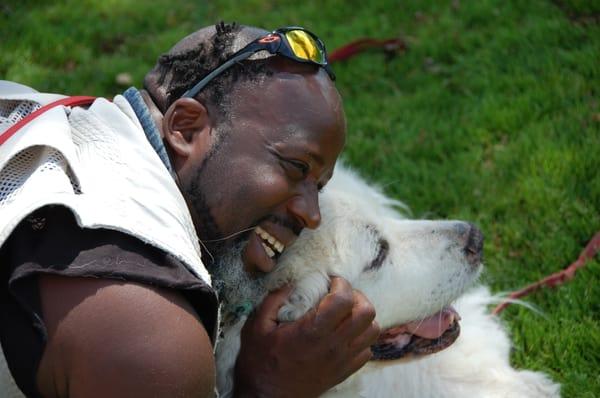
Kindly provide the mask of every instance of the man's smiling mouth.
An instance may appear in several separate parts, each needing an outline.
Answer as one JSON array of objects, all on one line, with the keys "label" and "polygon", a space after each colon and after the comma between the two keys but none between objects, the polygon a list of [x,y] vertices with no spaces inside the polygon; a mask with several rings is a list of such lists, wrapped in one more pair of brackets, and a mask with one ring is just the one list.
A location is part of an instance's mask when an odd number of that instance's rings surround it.
[{"label": "man's smiling mouth", "polygon": [[260,237],[262,246],[267,254],[270,258],[275,258],[279,257],[284,250],[286,246],[278,240],[273,236],[258,226],[255,229],[255,233]]},{"label": "man's smiling mouth", "polygon": [[294,243],[302,229],[299,225],[292,220],[277,216],[271,215],[256,223],[250,234],[246,245],[242,253],[242,258],[246,271],[252,273],[266,273],[270,272],[275,268],[280,257],[288,247]]}]

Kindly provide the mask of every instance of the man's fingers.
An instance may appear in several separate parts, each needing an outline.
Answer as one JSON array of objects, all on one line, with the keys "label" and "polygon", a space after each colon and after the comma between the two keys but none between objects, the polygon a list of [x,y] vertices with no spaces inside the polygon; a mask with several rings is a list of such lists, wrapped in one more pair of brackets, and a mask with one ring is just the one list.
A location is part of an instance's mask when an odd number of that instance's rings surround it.
[{"label": "man's fingers", "polygon": [[362,351],[351,360],[348,366],[346,376],[343,378],[345,379],[357,371],[361,368],[371,359],[373,355],[371,350],[368,348]]},{"label": "man's fingers", "polygon": [[351,314],[354,303],[353,290],[350,284],[344,279],[340,277],[333,277],[331,281],[330,290],[328,294],[323,298],[317,307],[315,317],[315,327],[324,332],[333,331],[341,322]]},{"label": "man's fingers", "polygon": [[369,327],[351,341],[349,347],[350,351],[362,351],[371,347],[377,341],[380,334],[380,328],[377,322],[373,321]]},{"label": "man's fingers", "polygon": [[279,289],[271,292],[264,298],[264,299],[257,309],[253,316],[255,325],[255,327],[265,330],[269,330],[278,324],[277,317],[279,309],[284,305],[293,288],[291,285],[286,285]]},{"label": "man's fingers", "polygon": [[358,336],[364,333],[372,324],[376,315],[375,310],[373,306],[363,293],[355,290],[353,293],[353,306],[351,315],[343,320],[336,330],[336,333],[343,339],[353,340]]}]

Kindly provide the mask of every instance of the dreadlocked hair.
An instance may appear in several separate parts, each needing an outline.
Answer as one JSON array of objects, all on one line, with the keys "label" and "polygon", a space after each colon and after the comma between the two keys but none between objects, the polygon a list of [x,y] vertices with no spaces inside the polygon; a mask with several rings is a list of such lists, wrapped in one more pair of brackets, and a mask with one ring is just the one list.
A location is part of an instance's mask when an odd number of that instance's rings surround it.
[{"label": "dreadlocked hair", "polygon": [[[168,53],[160,56],[158,62],[161,74],[158,83],[163,85],[167,76],[170,76],[169,84],[166,88],[167,94],[166,109],[184,93],[205,76],[228,59],[233,53],[232,47],[235,39],[243,27],[236,23],[228,24],[221,22],[215,25],[216,32],[209,42],[200,43],[197,47],[175,54]],[[257,81],[269,73],[266,69],[264,60],[257,60],[249,62],[238,63],[225,71],[214,79],[201,91],[200,96],[214,105],[219,112],[221,117],[225,116],[229,108],[230,102],[227,95],[232,89],[235,84],[241,81]]]}]

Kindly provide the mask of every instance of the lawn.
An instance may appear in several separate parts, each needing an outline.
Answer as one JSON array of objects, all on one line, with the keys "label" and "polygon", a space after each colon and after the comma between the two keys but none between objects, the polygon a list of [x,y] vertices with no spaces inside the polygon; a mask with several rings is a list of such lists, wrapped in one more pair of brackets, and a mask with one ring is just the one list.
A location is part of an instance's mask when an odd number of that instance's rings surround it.
[{"label": "lawn", "polygon": [[[406,41],[409,50],[392,58],[372,51],[335,65],[339,89],[344,99],[349,131],[345,158],[366,175],[385,186],[387,192],[409,204],[415,217],[467,219],[479,224],[486,236],[486,270],[482,280],[496,291],[511,291],[570,264],[600,226],[600,2],[583,0],[477,1],[339,1],[210,1],[210,5],[182,0],[156,0],[152,2],[125,0],[41,2],[9,0],[0,4],[0,78],[22,82],[43,91],[110,96],[127,88],[117,81],[117,75],[127,73],[138,87],[145,73],[165,49],[196,28],[222,20],[273,28],[286,25],[303,25],[318,33],[332,49],[362,36],[399,37]],[[543,314],[512,305],[501,316],[514,336],[514,366],[545,371],[562,384],[564,397],[600,397],[600,260],[598,256],[569,283],[557,289],[540,291],[525,299]]]}]

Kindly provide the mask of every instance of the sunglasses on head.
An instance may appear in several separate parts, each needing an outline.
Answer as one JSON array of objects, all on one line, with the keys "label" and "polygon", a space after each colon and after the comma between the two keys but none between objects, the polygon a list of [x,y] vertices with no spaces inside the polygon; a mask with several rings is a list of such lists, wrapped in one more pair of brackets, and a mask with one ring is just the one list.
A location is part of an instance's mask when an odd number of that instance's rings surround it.
[{"label": "sunglasses on head", "polygon": [[335,80],[335,76],[328,63],[326,53],[325,45],[318,37],[311,32],[301,27],[284,27],[276,30],[266,35],[251,42],[243,48],[232,55],[229,59],[213,70],[187,91],[181,96],[190,98],[195,96],[212,80],[236,63],[246,59],[255,53],[261,51],[267,51],[271,54],[275,54],[280,55],[298,62],[314,64],[324,68],[332,80]]}]

